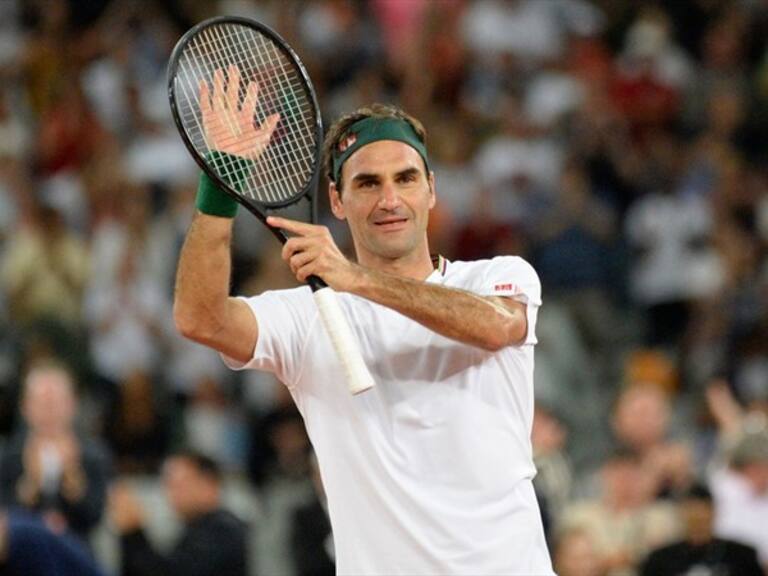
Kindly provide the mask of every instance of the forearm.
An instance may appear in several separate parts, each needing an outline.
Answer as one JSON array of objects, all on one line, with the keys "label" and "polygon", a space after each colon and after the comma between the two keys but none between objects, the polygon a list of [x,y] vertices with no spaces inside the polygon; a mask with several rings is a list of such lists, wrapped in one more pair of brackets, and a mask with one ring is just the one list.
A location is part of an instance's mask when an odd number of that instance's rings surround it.
[{"label": "forearm", "polygon": [[213,338],[226,322],[227,304],[230,289],[231,257],[232,219],[196,213],[182,249],[177,271],[174,306],[174,317],[178,330],[186,337],[200,341]]},{"label": "forearm", "polygon": [[350,292],[395,310],[443,336],[490,351],[498,350],[509,345],[519,344],[525,337],[527,329],[524,305],[512,302],[507,306],[501,298],[485,297],[461,290],[400,277],[364,268],[360,270],[360,279]]}]

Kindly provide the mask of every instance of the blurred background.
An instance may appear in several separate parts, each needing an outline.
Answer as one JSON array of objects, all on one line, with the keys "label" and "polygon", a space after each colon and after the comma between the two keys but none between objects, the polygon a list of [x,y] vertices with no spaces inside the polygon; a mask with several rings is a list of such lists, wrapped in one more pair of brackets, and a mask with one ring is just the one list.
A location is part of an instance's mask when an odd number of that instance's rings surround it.
[{"label": "blurred background", "polygon": [[[432,250],[454,260],[517,253],[532,262],[542,279],[544,305],[539,316],[536,367],[537,406],[533,437],[539,475],[535,481],[552,552],[561,576],[660,574],[647,557],[667,544],[743,543],[740,569],[721,573],[705,557],[695,574],[746,574],[755,554],[768,567],[768,142],[768,3],[764,0],[358,0],[146,0],[1,0],[0,7],[0,491],[12,533],[17,506],[34,512],[50,533],[92,553],[106,573],[149,574],[147,556],[166,563],[163,574],[189,574],[174,563],[200,510],[227,509],[239,518],[250,575],[332,574],[332,545],[309,443],[286,389],[267,374],[228,372],[215,354],[180,338],[172,325],[174,267],[192,212],[198,172],[176,133],[168,108],[165,70],[172,46],[188,27],[217,13],[254,17],[280,31],[307,64],[328,125],[340,114],[373,101],[398,104],[424,121],[439,199],[430,221]],[[233,292],[244,295],[293,284],[273,240],[249,214],[236,219]],[[344,227],[324,213],[340,244],[350,248]],[[199,481],[178,484],[179,465]]]}]

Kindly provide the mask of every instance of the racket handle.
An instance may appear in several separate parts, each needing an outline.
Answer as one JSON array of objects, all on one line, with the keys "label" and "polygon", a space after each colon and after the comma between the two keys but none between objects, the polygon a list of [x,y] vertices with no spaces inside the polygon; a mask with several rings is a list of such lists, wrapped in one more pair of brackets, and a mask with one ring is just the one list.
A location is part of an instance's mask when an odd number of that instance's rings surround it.
[{"label": "racket handle", "polygon": [[335,291],[327,287],[314,291],[314,297],[326,330],[329,335],[346,374],[348,384],[352,394],[357,394],[373,387],[375,382],[363,360],[360,350],[338,301]]}]

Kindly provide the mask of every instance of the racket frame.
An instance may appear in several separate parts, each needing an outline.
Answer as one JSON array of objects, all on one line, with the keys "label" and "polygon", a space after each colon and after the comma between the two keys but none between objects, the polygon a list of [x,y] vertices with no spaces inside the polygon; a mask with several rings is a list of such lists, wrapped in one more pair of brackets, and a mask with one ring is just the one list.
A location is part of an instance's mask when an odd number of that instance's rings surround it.
[{"label": "racket frame", "polygon": [[[269,225],[266,220],[269,212],[290,206],[304,200],[309,201],[311,222],[317,222],[317,206],[316,197],[321,171],[320,164],[323,140],[322,118],[315,91],[304,65],[289,44],[276,32],[262,23],[246,18],[234,16],[219,16],[201,22],[191,28],[179,39],[171,54],[167,74],[168,95],[174,121],[185,145],[198,165],[214,182],[217,186],[255,216],[284,244],[289,238],[282,230]],[[298,193],[285,200],[267,203],[254,199],[247,200],[228,185],[208,164],[193,144],[182,121],[176,98],[176,75],[181,57],[190,41],[207,28],[222,24],[235,24],[248,27],[270,38],[289,60],[297,71],[302,84],[310,98],[315,116],[313,128],[316,144],[314,154],[314,171],[304,188]],[[334,291],[320,277],[312,276],[306,280],[312,290],[323,322],[337,352],[347,377],[351,394],[358,394],[375,386],[375,382],[365,364]]]},{"label": "racket frame", "polygon": [[[323,133],[322,119],[317,96],[306,69],[296,53],[291,47],[278,33],[268,26],[257,21],[237,16],[218,16],[203,21],[190,28],[177,42],[171,54],[167,71],[167,88],[173,119],[186,147],[199,167],[214,181],[216,185],[265,224],[281,243],[285,243],[288,237],[282,230],[269,225],[266,220],[269,212],[290,206],[304,200],[310,202],[310,217],[312,222],[317,222],[317,207],[316,196],[320,178],[321,169],[320,164],[322,151]],[[316,144],[313,161],[315,168],[312,176],[300,192],[285,200],[273,202],[262,202],[258,200],[248,200],[232,189],[228,183],[211,168],[194,145],[182,121],[176,98],[176,75],[181,57],[190,41],[207,28],[224,24],[237,24],[252,28],[270,38],[289,60],[295,68],[312,104],[314,115],[313,129]],[[314,279],[309,282],[313,289],[323,288],[326,284],[318,278],[320,285],[316,288]]]}]

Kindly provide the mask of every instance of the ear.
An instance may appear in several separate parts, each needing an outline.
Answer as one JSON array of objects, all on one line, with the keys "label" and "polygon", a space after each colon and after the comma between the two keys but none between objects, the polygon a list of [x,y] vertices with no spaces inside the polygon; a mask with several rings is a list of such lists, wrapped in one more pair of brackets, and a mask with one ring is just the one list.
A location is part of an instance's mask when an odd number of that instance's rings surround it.
[{"label": "ear", "polygon": [[333,182],[330,182],[329,187],[329,195],[330,205],[332,212],[337,219],[341,220],[345,220],[345,214],[344,207],[343,203],[341,199],[341,195]]},{"label": "ear", "polygon": [[433,171],[429,171],[428,181],[431,199],[430,197],[429,208],[431,209],[435,207],[436,201],[435,175]]}]

